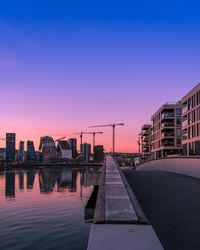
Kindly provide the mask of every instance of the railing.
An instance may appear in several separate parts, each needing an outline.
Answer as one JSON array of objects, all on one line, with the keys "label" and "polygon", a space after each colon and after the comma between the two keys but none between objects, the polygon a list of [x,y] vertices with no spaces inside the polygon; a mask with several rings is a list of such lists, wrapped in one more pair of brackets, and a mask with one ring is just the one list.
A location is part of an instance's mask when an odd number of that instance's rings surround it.
[{"label": "railing", "polygon": [[174,133],[166,132],[164,133],[162,133],[161,136],[162,138],[169,137],[174,137],[175,136]]},{"label": "railing", "polygon": [[186,106],[182,108],[182,114],[186,113],[188,110],[187,104]]},{"label": "railing", "polygon": [[162,142],[162,144],[160,145],[165,146],[175,146],[174,143],[175,142]]},{"label": "railing", "polygon": [[163,128],[170,127],[174,127],[174,123],[170,123],[164,122],[166,123],[162,123],[161,126]]},{"label": "railing", "polygon": [[173,118],[174,117],[174,113],[172,112],[165,112],[160,116],[163,118]]},{"label": "railing", "polygon": [[186,120],[182,122],[182,127],[184,127],[188,125],[188,121]]}]

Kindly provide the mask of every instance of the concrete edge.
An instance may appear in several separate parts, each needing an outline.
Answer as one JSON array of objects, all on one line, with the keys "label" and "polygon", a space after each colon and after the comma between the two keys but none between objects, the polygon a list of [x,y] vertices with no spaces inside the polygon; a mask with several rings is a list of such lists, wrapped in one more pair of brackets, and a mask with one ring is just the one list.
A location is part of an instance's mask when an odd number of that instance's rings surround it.
[{"label": "concrete edge", "polygon": [[118,166],[118,169],[123,181],[128,194],[132,205],[135,210],[136,214],[138,218],[139,219],[138,224],[147,224],[148,226],[149,222],[139,202],[130,186],[123,172],[120,168],[116,160],[114,158],[117,168]]},{"label": "concrete edge", "polygon": [[104,160],[104,164],[102,168],[102,172],[99,183],[99,187],[97,199],[95,208],[95,212],[93,222],[94,224],[101,223],[105,223],[105,189],[106,191],[105,182],[105,177],[106,172],[105,170],[106,164]]}]

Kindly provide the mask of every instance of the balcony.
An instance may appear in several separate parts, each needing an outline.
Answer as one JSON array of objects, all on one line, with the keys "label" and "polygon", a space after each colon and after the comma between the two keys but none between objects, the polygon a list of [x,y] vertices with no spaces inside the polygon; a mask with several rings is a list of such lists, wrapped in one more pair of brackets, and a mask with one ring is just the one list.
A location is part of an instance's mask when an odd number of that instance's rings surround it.
[{"label": "balcony", "polygon": [[165,132],[161,134],[162,139],[163,138],[168,137],[174,137],[174,135],[175,137],[174,132]]},{"label": "balcony", "polygon": [[174,139],[173,141],[171,140],[165,140],[161,142],[161,145],[166,147],[167,145],[169,147],[174,146]]},{"label": "balcony", "polygon": [[150,137],[148,136],[144,137],[143,136],[143,141],[146,142],[148,142],[150,139]]},{"label": "balcony", "polygon": [[186,106],[182,108],[182,114],[186,113],[188,110],[187,104]]},{"label": "balcony", "polygon": [[188,121],[186,120],[185,119],[182,123],[182,127],[184,127],[188,125]]},{"label": "balcony", "polygon": [[163,129],[164,128],[169,128],[174,127],[174,122],[165,122],[161,124],[161,128]]},{"label": "balcony", "polygon": [[144,135],[149,135],[150,134],[149,130],[143,130],[142,133]]},{"label": "balcony", "polygon": [[174,116],[174,112],[166,112],[162,113],[161,117],[162,119],[169,118],[173,118]]}]

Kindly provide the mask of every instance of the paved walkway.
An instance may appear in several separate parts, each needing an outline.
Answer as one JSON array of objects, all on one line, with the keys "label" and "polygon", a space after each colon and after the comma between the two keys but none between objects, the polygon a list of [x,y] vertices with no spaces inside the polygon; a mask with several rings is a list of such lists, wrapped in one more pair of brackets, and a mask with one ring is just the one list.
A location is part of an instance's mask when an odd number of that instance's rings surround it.
[{"label": "paved walkway", "polygon": [[137,171],[125,170],[124,173],[128,181],[139,201],[150,223],[153,227],[165,250],[200,250],[200,180],[195,178],[176,174],[158,171]]},{"label": "paved walkway", "polygon": [[88,250],[163,250],[163,249],[151,225],[144,224],[140,224],[141,222],[137,215],[125,185],[117,165],[111,156],[106,156],[106,162],[100,183],[99,191],[97,201],[95,212],[95,224],[92,225],[88,243]]},{"label": "paved walkway", "polygon": [[106,177],[105,182],[106,186],[105,203],[105,221],[113,222],[117,221],[119,222],[120,221],[124,223],[127,221],[131,222],[132,221],[137,221],[138,219],[135,211],[132,205],[122,179],[118,169],[112,157],[110,155],[106,160]]}]

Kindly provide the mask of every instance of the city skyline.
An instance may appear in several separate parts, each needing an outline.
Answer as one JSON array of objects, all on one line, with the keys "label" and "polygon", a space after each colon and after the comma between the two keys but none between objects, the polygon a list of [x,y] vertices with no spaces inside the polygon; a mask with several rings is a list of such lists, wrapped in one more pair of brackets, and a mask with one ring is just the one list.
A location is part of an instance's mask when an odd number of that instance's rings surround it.
[{"label": "city skyline", "polygon": [[[63,136],[68,138],[75,137],[74,133],[82,131],[89,131],[89,126],[117,122],[123,122],[125,126],[116,130],[116,151],[129,152],[134,152],[138,151],[137,138],[142,124],[151,122],[151,116],[158,107],[169,101],[177,101],[199,82],[200,53],[199,12],[200,5],[192,1],[189,6],[186,1],[172,1],[160,4],[158,0],[150,4],[147,0],[141,3],[125,1],[124,3],[101,1],[101,4],[89,2],[75,4],[64,1],[60,1],[55,4],[51,1],[39,3],[39,1],[29,2],[5,1],[0,9],[0,28],[1,32],[0,51],[1,118],[0,137],[4,137],[6,132],[16,132],[16,146],[20,140],[33,140],[37,150],[41,136],[49,135],[56,139]],[[104,134],[97,137],[97,144],[103,144],[106,151],[110,151],[112,143],[112,132],[110,128],[103,129]],[[85,136],[84,142],[92,143],[92,136]],[[4,146],[4,142],[0,141],[0,146]]]}]

